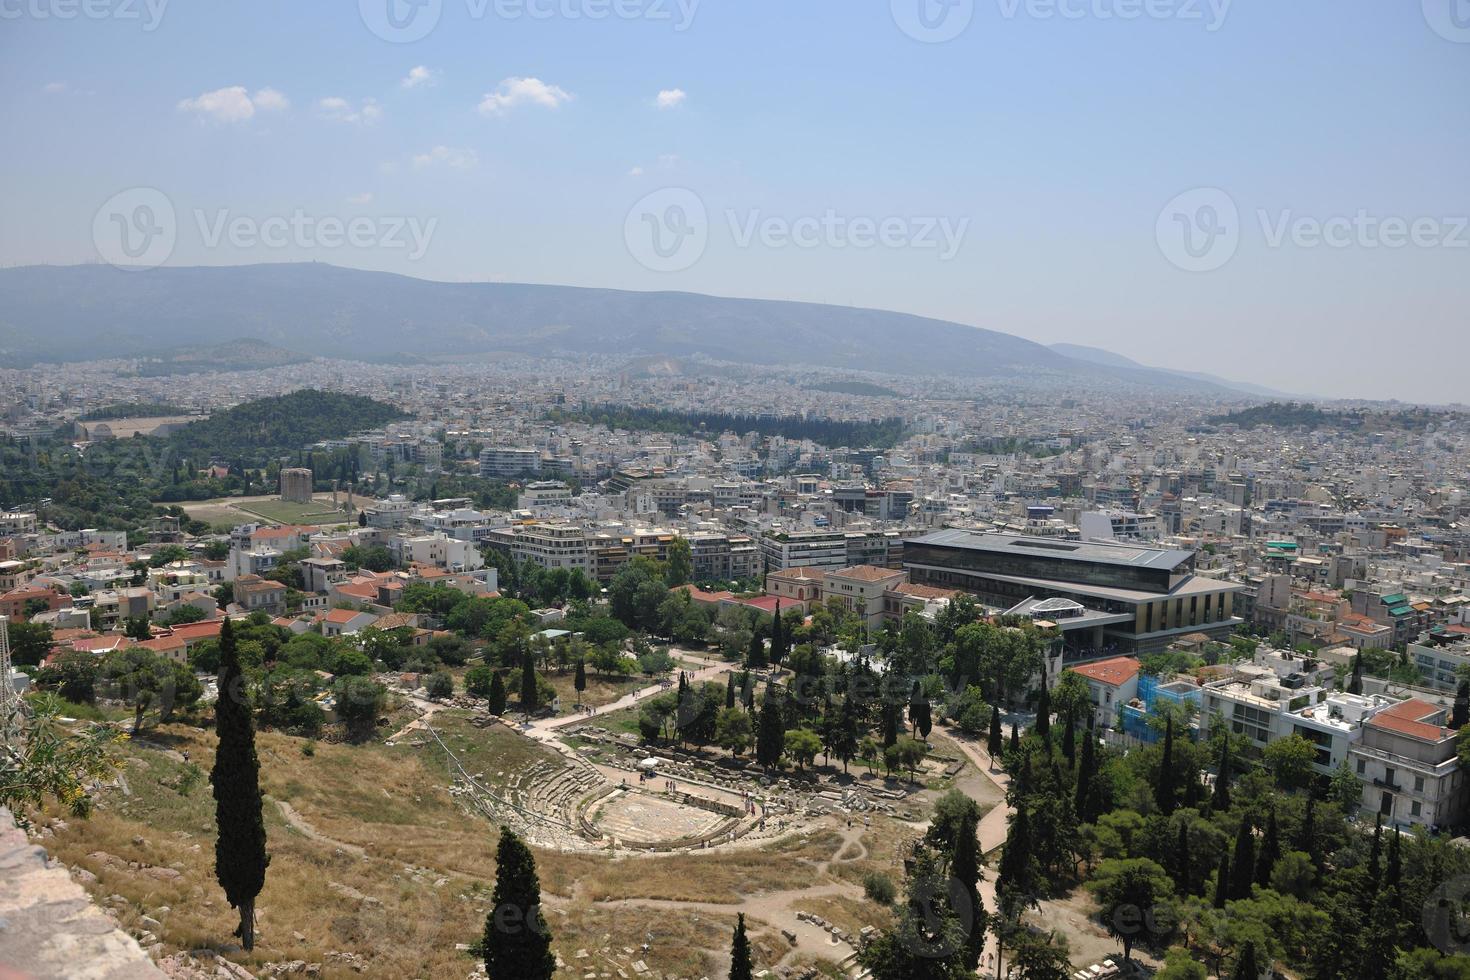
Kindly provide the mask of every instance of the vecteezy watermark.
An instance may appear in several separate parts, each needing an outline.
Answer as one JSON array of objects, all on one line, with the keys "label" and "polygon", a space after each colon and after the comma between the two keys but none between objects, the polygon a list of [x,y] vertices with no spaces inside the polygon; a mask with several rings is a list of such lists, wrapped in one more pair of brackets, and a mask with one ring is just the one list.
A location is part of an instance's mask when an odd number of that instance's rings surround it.
[{"label": "vecteezy watermark", "polygon": [[1189,23],[1200,22],[1206,31],[1212,33],[1222,28],[1233,0],[997,0],[1003,19],[1012,20],[1020,16],[1038,20],[1096,20],[1100,21],[1171,20]]},{"label": "vecteezy watermark", "polygon": [[1425,897],[1421,912],[1421,922],[1426,936],[1433,945],[1446,955],[1470,953],[1470,876],[1461,875],[1442,883]]},{"label": "vecteezy watermark", "polygon": [[68,21],[78,19],[99,20],[137,21],[146,33],[158,28],[170,0],[0,0],[0,20],[15,20],[26,19]]},{"label": "vecteezy watermark", "polygon": [[1430,28],[1438,35],[1447,40],[1458,43],[1470,43],[1470,0],[1420,0],[1424,17]]},{"label": "vecteezy watermark", "polygon": [[[534,20],[639,20],[671,24],[676,33],[686,31],[692,24],[701,0],[463,0],[467,18],[474,21],[492,19],[501,21]],[[444,0],[359,0],[359,13],[364,24],[375,36],[393,43],[410,43],[424,38],[437,27],[443,13]]]},{"label": "vecteezy watermark", "polygon": [[[194,208],[190,213],[193,223],[184,223],[197,233],[199,246],[212,250],[225,247],[241,250],[271,249],[305,251],[349,249],[402,251],[408,260],[417,261],[427,252],[439,219],[392,215],[317,215],[298,207],[287,213],[260,216],[235,213],[228,208],[210,209]],[[129,188],[108,199],[93,216],[92,236],[99,257],[106,263],[129,271],[155,268],[170,259],[179,239],[180,222],[170,197],[154,187]]]},{"label": "vecteezy watermark", "polygon": [[[1396,250],[1408,247],[1419,249],[1470,249],[1470,216],[1414,216],[1380,215],[1360,207],[1351,213],[1322,216],[1298,214],[1291,209],[1254,211],[1261,242],[1266,248]],[[1193,272],[1214,271],[1229,262],[1241,244],[1244,227],[1234,200],[1220,188],[1199,188],[1179,194],[1167,204],[1156,219],[1156,239],[1163,256],[1176,267]]]},{"label": "vecteezy watermark", "polygon": [[1166,204],[1156,220],[1155,236],[1160,250],[1171,263],[1186,271],[1203,272],[1218,269],[1232,258],[1239,244],[1240,235],[1238,211],[1232,198],[1219,188],[1197,188],[1178,195]]},{"label": "vecteezy watermark", "polygon": [[94,244],[101,259],[110,265],[129,270],[152,268],[163,264],[172,254],[177,238],[177,220],[172,202],[163,192],[151,187],[137,187],[124,190],[108,199],[94,214],[92,234]]},{"label": "vecteezy watermark", "polygon": [[974,16],[974,0],[890,0],[890,9],[894,22],[904,33],[918,41],[929,43],[940,43],[954,39],[966,30]]},{"label": "vecteezy watermark", "polygon": [[[819,214],[794,216],[764,214],[760,209],[727,209],[723,213],[730,241],[736,248],[745,249],[756,245],[768,249],[909,249],[934,251],[940,261],[949,261],[959,252],[971,219],[942,216],[849,216],[829,208]],[[686,188],[666,188],[644,196],[629,211],[624,222],[624,240],[636,261],[655,272],[684,271],[700,260],[708,244],[710,228],[706,207],[697,194]]]},{"label": "vecteezy watermark", "polygon": [[[1008,22],[1021,18],[1035,20],[1096,21],[1169,20],[1202,24],[1207,32],[1215,32],[1223,25],[1233,0],[995,0],[999,16]],[[890,0],[890,10],[895,23],[908,36],[925,43],[941,43],[956,38],[968,28],[975,15],[975,0]]]},{"label": "vecteezy watermark", "polygon": [[705,205],[699,196],[687,188],[664,188],[648,194],[635,203],[626,215],[624,226],[624,240],[629,253],[644,267],[656,272],[677,272],[690,268],[701,258],[708,244],[709,224]]}]

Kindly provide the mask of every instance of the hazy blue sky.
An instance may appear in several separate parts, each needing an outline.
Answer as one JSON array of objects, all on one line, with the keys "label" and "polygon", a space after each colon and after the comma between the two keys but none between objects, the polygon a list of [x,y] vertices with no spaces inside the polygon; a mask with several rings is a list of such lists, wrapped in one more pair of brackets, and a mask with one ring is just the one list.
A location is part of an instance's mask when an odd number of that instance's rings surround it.
[{"label": "hazy blue sky", "polygon": [[[1152,364],[1205,370],[1320,394],[1464,401],[1470,278],[1470,0],[683,0],[353,0],[231,3],[128,0],[0,0],[1,263],[117,261],[117,235],[169,228],[141,259],[180,265],[311,259],[440,279],[533,281],[795,299],[906,310],[1052,341],[1100,345]],[[338,241],[332,223],[361,217],[356,243]]]}]

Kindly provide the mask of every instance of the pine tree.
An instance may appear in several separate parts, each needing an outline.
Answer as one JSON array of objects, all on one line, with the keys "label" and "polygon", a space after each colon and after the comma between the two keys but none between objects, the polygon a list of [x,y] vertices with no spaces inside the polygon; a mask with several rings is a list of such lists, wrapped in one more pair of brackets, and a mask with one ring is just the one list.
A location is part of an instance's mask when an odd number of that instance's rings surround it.
[{"label": "pine tree", "polygon": [[1038,878],[1028,815],[1026,805],[1018,805],[1011,819],[998,868],[996,886],[997,900],[1001,907],[1003,918],[1009,920],[1024,907],[1035,903],[1035,896],[1038,889]]},{"label": "pine tree", "polygon": [[1013,723],[1010,729],[1010,733],[1009,748],[1011,752],[1018,752],[1020,743],[1017,726]]},{"label": "pine tree", "polygon": [[528,654],[522,658],[522,673],[520,689],[520,699],[521,709],[528,715],[536,711],[538,707],[538,696],[534,663],[534,658]]},{"label": "pine tree", "polygon": [[784,738],[785,728],[783,714],[782,698],[779,688],[772,683],[768,683],[762,703],[758,724],[756,747],[757,760],[766,770],[778,763],[784,750]]},{"label": "pine tree", "polygon": [[1213,902],[1213,907],[1217,909],[1224,909],[1227,901],[1230,897],[1230,883],[1229,879],[1230,863],[1230,855],[1228,851],[1222,852],[1217,872],[1217,879]]},{"label": "pine tree", "polygon": [[492,908],[487,916],[482,939],[483,952],[488,980],[550,980],[555,969],[555,959],[550,949],[550,933],[541,912],[539,881],[532,852],[510,829],[504,828],[501,833],[497,851],[497,879],[492,895]]},{"label": "pine tree", "polygon": [[1449,726],[1457,731],[1470,723],[1470,680],[1462,679],[1458,685],[1450,718]]},{"label": "pine tree", "polygon": [[743,913],[738,913],[737,922],[733,933],[731,951],[731,967],[728,980],[753,980],[753,967],[750,942],[747,937]]},{"label": "pine tree", "polygon": [[1247,941],[1243,945],[1231,975],[1231,980],[1260,980],[1260,969],[1257,964],[1257,954],[1255,945],[1253,941]]},{"label": "pine tree", "polygon": [[1267,824],[1257,859],[1255,874],[1255,882],[1263,888],[1270,888],[1271,873],[1281,853],[1276,815],[1274,807],[1269,810]]},{"label": "pine tree", "polygon": [[253,722],[232,624],[227,617],[221,625],[219,644],[220,666],[217,680],[219,695],[215,709],[218,744],[210,779],[216,804],[218,837],[216,844],[216,875],[231,906],[239,910],[240,922],[236,932],[245,951],[254,949],[254,903],[263,885],[270,858],[267,851]]},{"label": "pine tree", "polygon": [[585,662],[580,659],[576,662],[574,680],[574,688],[577,694],[579,702],[586,688],[586,683]]},{"label": "pine tree", "polygon": [[1231,900],[1250,899],[1254,868],[1254,837],[1250,821],[1243,817],[1240,822],[1234,847],[1233,862],[1230,873],[1230,896]]},{"label": "pine tree", "polygon": [[898,736],[899,712],[899,706],[890,699],[885,699],[882,708],[882,731],[883,747],[886,748],[895,744]]},{"label": "pine tree", "polygon": [[498,716],[504,714],[508,697],[503,677],[500,671],[493,671],[488,698],[488,710],[490,714]]},{"label": "pine tree", "polygon": [[1161,812],[1166,816],[1172,814],[1177,804],[1177,791],[1173,752],[1173,720],[1171,714],[1166,720],[1166,729],[1157,783],[1155,787],[1156,793],[1156,801]]},{"label": "pine tree", "polygon": [[754,707],[754,683],[749,671],[742,672],[742,698],[744,707],[747,712],[753,711]]},{"label": "pine tree", "polygon": [[987,750],[992,760],[998,759],[1003,751],[1003,741],[1000,712],[998,705],[992,705],[992,709]]},{"label": "pine tree", "polygon": [[1230,805],[1230,758],[1228,734],[1222,740],[1222,748],[1218,767],[1219,771],[1215,784],[1211,802],[1211,811],[1218,813],[1228,812]]},{"label": "pine tree", "polygon": [[1035,731],[1045,740],[1049,742],[1050,738],[1050,695],[1044,677],[1038,699]]},{"label": "pine tree", "polygon": [[970,905],[967,922],[965,914],[960,916],[962,927],[966,934],[964,963],[972,973],[977,967],[983,950],[987,921],[987,915],[978,887],[981,875],[980,855],[977,834],[979,812],[971,807],[958,827],[950,861],[950,873],[965,889]]}]

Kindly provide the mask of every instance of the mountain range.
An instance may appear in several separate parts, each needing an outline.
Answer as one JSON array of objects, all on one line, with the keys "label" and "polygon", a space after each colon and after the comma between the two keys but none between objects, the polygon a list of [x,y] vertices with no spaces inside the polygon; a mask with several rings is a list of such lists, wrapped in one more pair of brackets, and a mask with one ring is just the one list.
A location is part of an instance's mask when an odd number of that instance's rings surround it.
[{"label": "mountain range", "polygon": [[718,297],[684,292],[644,292],[552,285],[439,282],[313,262],[211,267],[167,267],[134,272],[104,265],[34,266],[0,269],[0,359],[12,364],[154,356],[171,349],[249,342],[306,354],[377,361],[492,353],[627,355],[631,358],[678,358],[694,356],[754,365],[801,365],[892,374],[1051,379],[1062,385],[1084,381],[1135,385],[1222,398],[1261,393],[1209,376],[1157,369],[1093,348],[1044,345],[1001,332],[897,312],[786,301]]}]

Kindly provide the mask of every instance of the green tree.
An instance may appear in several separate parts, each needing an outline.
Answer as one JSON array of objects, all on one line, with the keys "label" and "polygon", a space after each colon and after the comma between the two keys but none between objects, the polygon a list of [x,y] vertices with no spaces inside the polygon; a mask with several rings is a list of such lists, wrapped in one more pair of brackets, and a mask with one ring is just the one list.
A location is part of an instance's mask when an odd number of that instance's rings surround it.
[{"label": "green tree", "polygon": [[693,573],[693,564],[689,542],[684,537],[675,537],[669,544],[667,550],[667,558],[664,570],[665,583],[670,588],[675,588],[686,584],[691,581]]},{"label": "green tree", "polygon": [[1004,748],[999,705],[992,705],[987,746],[987,751],[992,760],[999,760]]},{"label": "green tree", "polygon": [[1255,855],[1253,830],[1249,819],[1243,817],[1238,826],[1229,878],[1230,886],[1229,897],[1234,900],[1250,898],[1254,872]]},{"label": "green tree", "polygon": [[816,754],[821,751],[821,740],[817,734],[805,728],[799,728],[785,731],[784,736],[784,750],[797,764],[799,770],[803,770],[806,766],[811,764]]},{"label": "green tree", "polygon": [[529,716],[539,708],[536,672],[533,658],[527,656],[522,659],[522,669],[519,695],[521,710]]},{"label": "green tree", "polygon": [[56,799],[76,817],[85,817],[91,812],[93,801],[85,786],[94,779],[108,778],[118,767],[118,762],[107,753],[107,746],[121,736],[109,725],[95,725],[76,732],[60,721],[64,707],[55,695],[44,694],[28,699],[29,715],[21,713],[19,703],[12,702],[9,717],[0,717],[0,730],[19,732],[19,738],[0,739],[0,805],[12,811],[21,827],[29,827],[28,812],[39,807],[48,796]]},{"label": "green tree", "polygon": [[1158,940],[1166,939],[1176,918],[1174,911],[1174,887],[1163,868],[1148,858],[1108,859],[1101,862],[1088,886],[1093,892],[1100,907],[1102,920],[1110,935],[1123,944],[1125,962],[1130,962],[1133,945],[1141,936],[1147,934]]},{"label": "green tree", "polygon": [[36,679],[38,685],[54,689],[61,698],[77,704],[92,704],[95,700],[95,690],[98,678],[98,662],[95,656],[83,651],[68,651],[55,658],[51,665],[38,672]]},{"label": "green tree", "polygon": [[1301,735],[1294,733],[1286,737],[1270,742],[1263,751],[1263,762],[1272,773],[1279,788],[1286,790],[1295,790],[1303,788],[1311,781],[1317,748]]},{"label": "green tree", "polygon": [[215,851],[216,875],[231,906],[239,910],[240,922],[236,932],[246,952],[254,948],[254,902],[262,888],[270,858],[267,852],[252,715],[231,621],[224,620],[219,639],[221,665],[217,680],[219,694],[215,709],[218,744],[210,779],[216,804],[217,839]]},{"label": "green tree", "polygon": [[12,661],[15,666],[37,666],[50,653],[53,643],[53,631],[51,625],[31,622],[13,621],[8,624],[8,632]]},{"label": "green tree", "polygon": [[768,683],[761,707],[756,739],[757,762],[766,769],[778,764],[785,749],[785,733],[782,700],[779,687],[773,684]]},{"label": "green tree", "polygon": [[430,675],[426,682],[426,689],[430,698],[442,700],[452,696],[454,687],[453,678],[448,672],[439,671]]},{"label": "green tree", "polygon": [[337,716],[343,722],[350,740],[363,741],[373,733],[386,698],[386,688],[367,677],[357,676],[345,676],[337,679],[333,686],[334,705]]},{"label": "green tree", "polygon": [[1255,943],[1248,941],[1242,946],[1230,975],[1231,980],[1259,980],[1261,971],[1257,963],[1257,952]]},{"label": "green tree", "polygon": [[1065,937],[1054,932],[1043,934],[1023,928],[1015,930],[1010,942],[1011,953],[1008,976],[1020,980],[1070,980],[1073,974],[1070,959],[1069,946]]},{"label": "green tree", "polygon": [[489,690],[487,696],[488,703],[487,709],[490,714],[498,716],[505,713],[508,697],[502,673],[498,671],[492,671]]},{"label": "green tree", "polygon": [[555,970],[555,959],[550,948],[551,935],[541,909],[539,879],[531,850],[512,831],[503,828],[497,850],[497,878],[492,894],[492,906],[486,920],[481,942],[488,980],[550,980]]},{"label": "green tree", "polygon": [[717,716],[716,727],[716,742],[736,756],[740,755],[751,743],[753,736],[753,723],[750,714],[738,708],[731,707],[722,709]]},{"label": "green tree", "polygon": [[576,692],[579,705],[587,685],[585,666],[585,661],[582,659],[578,659],[575,666],[574,683],[574,689]]},{"label": "green tree", "polygon": [[1167,721],[1157,779],[1155,783],[1155,797],[1160,811],[1166,816],[1172,814],[1177,804],[1177,775],[1175,767],[1173,739],[1173,719],[1171,715]]},{"label": "green tree", "polygon": [[1175,946],[1167,950],[1162,968],[1154,974],[1154,980],[1207,980],[1208,974],[1204,964],[1195,959],[1186,948]]},{"label": "green tree", "polygon": [[956,914],[965,937],[965,965],[972,970],[976,968],[983,950],[988,918],[978,887],[982,875],[977,832],[981,813],[974,801],[957,790],[950,790],[936,802],[927,839],[941,855],[947,855],[950,876],[965,888],[965,902],[954,902]]},{"label": "green tree", "polygon": [[906,882],[906,900],[896,908],[892,927],[865,946],[859,954],[859,963],[868,970],[873,980],[958,980],[974,974],[966,968],[963,931],[953,906],[952,881],[946,873],[943,860],[929,848],[917,846]]},{"label": "green tree", "polygon": [[746,935],[744,913],[738,913],[736,925],[733,932],[731,951],[731,967],[729,973],[729,980],[750,980],[753,976],[753,967],[751,945]]}]

